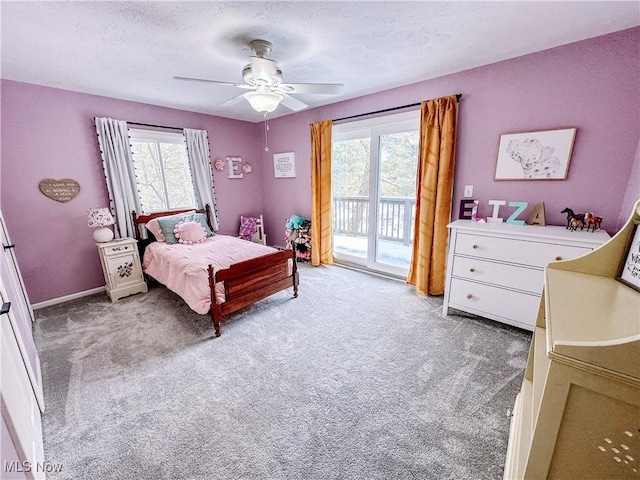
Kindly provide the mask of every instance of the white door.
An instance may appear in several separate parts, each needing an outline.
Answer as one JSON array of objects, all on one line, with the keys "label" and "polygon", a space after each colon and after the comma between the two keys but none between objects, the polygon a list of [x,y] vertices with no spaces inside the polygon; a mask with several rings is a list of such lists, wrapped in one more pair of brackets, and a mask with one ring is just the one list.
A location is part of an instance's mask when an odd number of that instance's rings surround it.
[{"label": "white door", "polygon": [[2,316],[4,323],[8,319],[24,362],[34,394],[38,402],[40,410],[44,413],[44,403],[40,362],[33,337],[32,326],[35,319],[15,256],[14,249],[19,248],[12,244],[1,212],[0,213],[0,237],[2,248],[0,255],[0,293],[3,305],[10,305],[9,313]]},{"label": "white door", "polygon": [[40,409],[17,342],[17,337],[5,313],[0,318],[0,373],[1,377],[0,386],[0,396],[2,400],[2,418],[6,422],[10,435],[19,458],[19,464],[6,461],[5,452],[9,450],[3,445],[1,458],[3,471],[8,474],[12,472],[27,472],[27,478],[44,479],[46,474],[43,472],[44,454]]},{"label": "white door", "polygon": [[0,252],[0,349],[0,394],[2,406],[2,416],[7,425],[13,443],[22,463],[18,465],[2,460],[5,472],[18,471],[28,472],[27,478],[45,479],[45,474],[40,467],[44,464],[44,454],[41,421],[41,414],[44,410],[42,379],[39,358],[33,338],[32,327],[34,316],[14,254],[15,245],[11,243],[1,212],[0,213],[0,238],[2,248]]},{"label": "white door", "polygon": [[333,129],[332,177],[334,255],[336,261],[354,264],[371,270],[406,278],[412,251],[413,220],[415,212],[417,161],[419,144],[419,110],[336,125]]}]

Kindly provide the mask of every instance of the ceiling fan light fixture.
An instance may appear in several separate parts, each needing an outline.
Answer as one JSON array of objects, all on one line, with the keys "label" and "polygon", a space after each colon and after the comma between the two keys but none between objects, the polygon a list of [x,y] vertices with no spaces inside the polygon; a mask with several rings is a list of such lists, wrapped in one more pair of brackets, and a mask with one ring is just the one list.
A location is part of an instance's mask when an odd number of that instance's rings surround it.
[{"label": "ceiling fan light fixture", "polygon": [[283,99],[283,95],[275,92],[261,91],[251,91],[242,95],[250,104],[253,109],[262,113],[272,113]]}]

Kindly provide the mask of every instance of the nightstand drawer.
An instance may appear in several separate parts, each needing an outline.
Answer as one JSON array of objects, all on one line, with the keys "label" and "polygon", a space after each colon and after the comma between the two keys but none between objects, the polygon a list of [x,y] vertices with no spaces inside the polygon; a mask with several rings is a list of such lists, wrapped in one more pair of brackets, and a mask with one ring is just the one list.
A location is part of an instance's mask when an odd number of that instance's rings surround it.
[{"label": "nightstand drawer", "polygon": [[450,293],[449,306],[455,308],[472,313],[494,319],[500,319],[506,323],[514,324],[532,331],[536,320],[535,312],[537,313],[540,301],[540,295],[521,293],[506,289],[459,279],[452,279]]},{"label": "nightstand drawer", "polygon": [[491,259],[543,268],[550,262],[575,258],[590,252],[591,248],[551,243],[535,242],[462,233],[458,233],[455,248],[455,255],[465,255],[488,259]]},{"label": "nightstand drawer", "polygon": [[543,270],[500,263],[493,262],[469,257],[455,256],[452,273],[453,277],[458,277],[474,281],[526,291],[537,295],[541,294],[543,288],[544,280]]},{"label": "nightstand drawer", "polygon": [[110,242],[108,242],[109,244],[103,248],[105,256],[119,255],[125,253],[133,252],[137,248],[137,244],[132,243],[125,241],[129,239],[119,241],[117,240]]}]

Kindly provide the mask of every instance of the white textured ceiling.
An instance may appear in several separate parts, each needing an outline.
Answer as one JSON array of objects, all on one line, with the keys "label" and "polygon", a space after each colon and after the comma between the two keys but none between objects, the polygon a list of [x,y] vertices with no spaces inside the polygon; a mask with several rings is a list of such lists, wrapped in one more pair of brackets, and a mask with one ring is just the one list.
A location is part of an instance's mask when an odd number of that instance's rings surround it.
[{"label": "white textured ceiling", "polygon": [[[244,101],[226,108],[219,105],[244,92],[231,86],[176,81],[172,76],[190,76],[242,84],[241,71],[249,56],[248,41],[259,37],[275,45],[270,57],[277,60],[283,71],[285,83],[344,83],[345,89],[341,96],[295,95],[310,106],[323,105],[480,66],[639,25],[640,1],[536,2],[501,2],[361,1],[339,2],[301,1],[225,2],[203,1],[196,2],[4,1],[0,3],[1,27],[1,78],[256,122],[263,118]],[[271,117],[292,113],[281,105]]]}]

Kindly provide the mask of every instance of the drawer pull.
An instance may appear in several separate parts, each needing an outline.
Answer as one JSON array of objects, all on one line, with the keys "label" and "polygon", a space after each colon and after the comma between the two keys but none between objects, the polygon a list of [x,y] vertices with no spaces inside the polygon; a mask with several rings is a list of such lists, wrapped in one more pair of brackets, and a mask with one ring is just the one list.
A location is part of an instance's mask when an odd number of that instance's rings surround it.
[{"label": "drawer pull", "polygon": [[472,273],[475,272],[475,268],[471,267],[473,268],[471,268],[468,270]]},{"label": "drawer pull", "polygon": [[563,260],[564,259],[560,256],[556,256],[555,259],[557,261]]},{"label": "drawer pull", "polygon": [[466,296],[467,299],[472,299],[473,297],[474,296],[470,293],[469,292]]},{"label": "drawer pull", "polygon": [[472,245],[472,247],[473,249],[477,249],[479,247],[477,246],[479,245],[476,244]]}]

